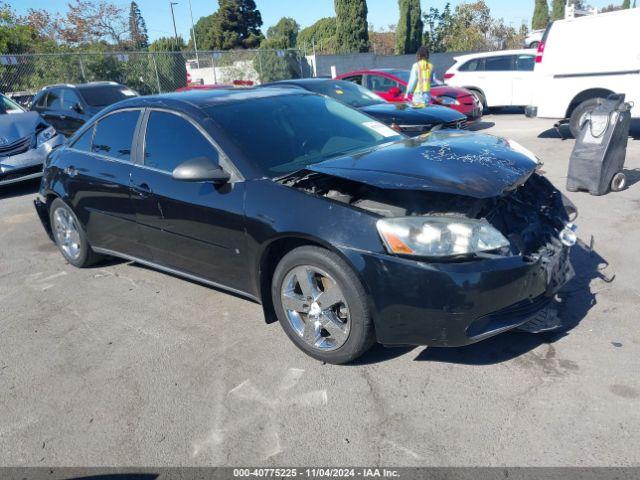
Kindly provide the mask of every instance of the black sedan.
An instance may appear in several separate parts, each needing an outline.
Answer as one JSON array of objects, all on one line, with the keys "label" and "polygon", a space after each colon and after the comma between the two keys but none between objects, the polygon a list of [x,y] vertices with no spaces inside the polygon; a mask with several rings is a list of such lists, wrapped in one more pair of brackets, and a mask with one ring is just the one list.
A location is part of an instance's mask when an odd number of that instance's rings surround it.
[{"label": "black sedan", "polygon": [[359,110],[373,117],[397,131],[409,136],[417,136],[430,131],[436,127],[454,129],[466,129],[468,125],[467,116],[450,108],[434,105],[417,108],[408,103],[389,103],[371,91],[352,82],[322,78],[308,78],[281,81],[265,85],[265,87],[298,88],[328,96]]},{"label": "black sedan", "polygon": [[35,209],[68,263],[83,268],[107,256],[120,257],[239,294],[262,304],[267,322],[278,321],[286,333],[303,352],[323,361],[342,364],[362,355],[375,341],[388,345],[465,345],[523,325],[549,306],[555,293],[570,278],[569,247],[574,240],[569,215],[574,212],[558,190],[536,172],[537,161],[521,147],[500,138],[462,131],[441,131],[411,139],[361,113],[327,97],[294,89],[257,89],[182,93],[131,99],[105,109],[48,159]]},{"label": "black sedan", "polygon": [[60,84],[44,87],[34,97],[31,104],[31,110],[36,111],[59,132],[66,136],[70,136],[95,114],[105,107],[130,97],[137,96],[136,92],[125,86],[114,82],[104,81],[106,82],[93,82],[75,85],[69,84]]}]

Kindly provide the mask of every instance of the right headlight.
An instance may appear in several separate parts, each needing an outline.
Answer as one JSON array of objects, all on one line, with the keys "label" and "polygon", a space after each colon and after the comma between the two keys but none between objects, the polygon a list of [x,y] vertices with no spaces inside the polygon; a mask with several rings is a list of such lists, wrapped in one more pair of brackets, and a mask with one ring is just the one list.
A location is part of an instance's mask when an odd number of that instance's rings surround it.
[{"label": "right headlight", "polygon": [[479,220],[446,216],[425,216],[417,217],[384,218],[377,221],[377,228],[388,252],[394,254],[430,257],[445,257],[477,253],[495,250],[508,246],[510,242],[497,230],[484,219]]}]

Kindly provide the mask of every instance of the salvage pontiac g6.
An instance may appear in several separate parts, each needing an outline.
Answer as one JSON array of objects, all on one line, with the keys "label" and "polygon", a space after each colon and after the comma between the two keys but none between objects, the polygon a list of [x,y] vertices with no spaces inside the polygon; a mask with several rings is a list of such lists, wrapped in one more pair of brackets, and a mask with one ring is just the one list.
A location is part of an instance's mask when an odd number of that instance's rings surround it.
[{"label": "salvage pontiac g6", "polygon": [[572,274],[568,249],[575,239],[571,222],[576,210],[538,171],[536,158],[521,146],[500,138],[456,130],[444,130],[409,139],[367,116],[329,98],[308,92],[276,89],[194,92],[128,99],[104,110],[48,159],[36,207],[44,225],[67,261],[82,268],[106,256],[120,257],[239,294],[262,304],[268,322],[278,321],[295,345],[316,359],[333,363],[347,363],[361,355],[376,341],[386,345],[462,346],[529,323],[552,303],[554,295]]}]

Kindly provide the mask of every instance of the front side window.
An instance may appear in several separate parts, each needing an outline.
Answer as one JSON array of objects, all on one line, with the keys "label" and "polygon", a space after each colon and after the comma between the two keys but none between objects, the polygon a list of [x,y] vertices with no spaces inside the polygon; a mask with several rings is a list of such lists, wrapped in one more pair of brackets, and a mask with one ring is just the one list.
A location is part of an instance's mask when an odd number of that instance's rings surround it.
[{"label": "front side window", "polygon": [[78,104],[80,104],[80,99],[74,91],[70,89],[65,89],[63,93],[62,102],[62,109],[71,110]]},{"label": "front side window", "polygon": [[242,154],[266,175],[273,178],[285,175],[330,158],[360,151],[404,138],[385,125],[360,112],[330,98],[313,94],[295,94],[232,102],[209,107],[206,111],[217,124],[218,128],[236,147]]},{"label": "front side window", "polygon": [[509,71],[513,70],[513,56],[498,56],[496,57],[487,57],[485,60],[485,71],[495,71],[493,72],[502,71]]},{"label": "front side window", "polygon": [[185,119],[177,115],[165,112],[153,111],[149,117],[145,138],[144,155],[144,165],[168,172],[172,172],[176,167],[185,161],[199,157],[206,157],[217,164],[219,157],[217,151],[195,126]]},{"label": "front side window", "polygon": [[120,160],[130,161],[133,137],[140,112],[136,110],[132,111],[125,111],[112,114],[98,121],[96,125],[91,150],[94,153],[114,158]]},{"label": "front side window", "polygon": [[521,71],[533,71],[535,66],[535,57],[531,55],[521,55],[516,58],[516,70]]}]

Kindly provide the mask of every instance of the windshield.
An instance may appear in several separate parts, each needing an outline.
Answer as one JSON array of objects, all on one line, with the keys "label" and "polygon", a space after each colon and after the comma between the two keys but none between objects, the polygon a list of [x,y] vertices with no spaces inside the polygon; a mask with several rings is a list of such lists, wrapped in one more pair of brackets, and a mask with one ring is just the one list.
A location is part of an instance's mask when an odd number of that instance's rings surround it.
[{"label": "windshield", "polygon": [[330,98],[311,94],[295,94],[253,99],[208,107],[206,111],[217,124],[219,128],[250,161],[271,178],[279,177],[333,157],[365,149],[404,138],[385,125]]},{"label": "windshield", "polygon": [[305,84],[306,88],[314,92],[326,95],[339,101],[355,108],[365,107],[386,102],[377,95],[369,90],[354,83],[342,81],[325,81],[321,82],[312,82]]},{"label": "windshield", "polygon": [[22,112],[26,111],[20,106],[16,103],[4,95],[0,95],[0,114],[24,113]]},{"label": "windshield", "polygon": [[106,85],[102,86],[80,87],[78,88],[82,96],[89,106],[103,107],[131,97],[139,95],[134,91],[122,85]]}]

